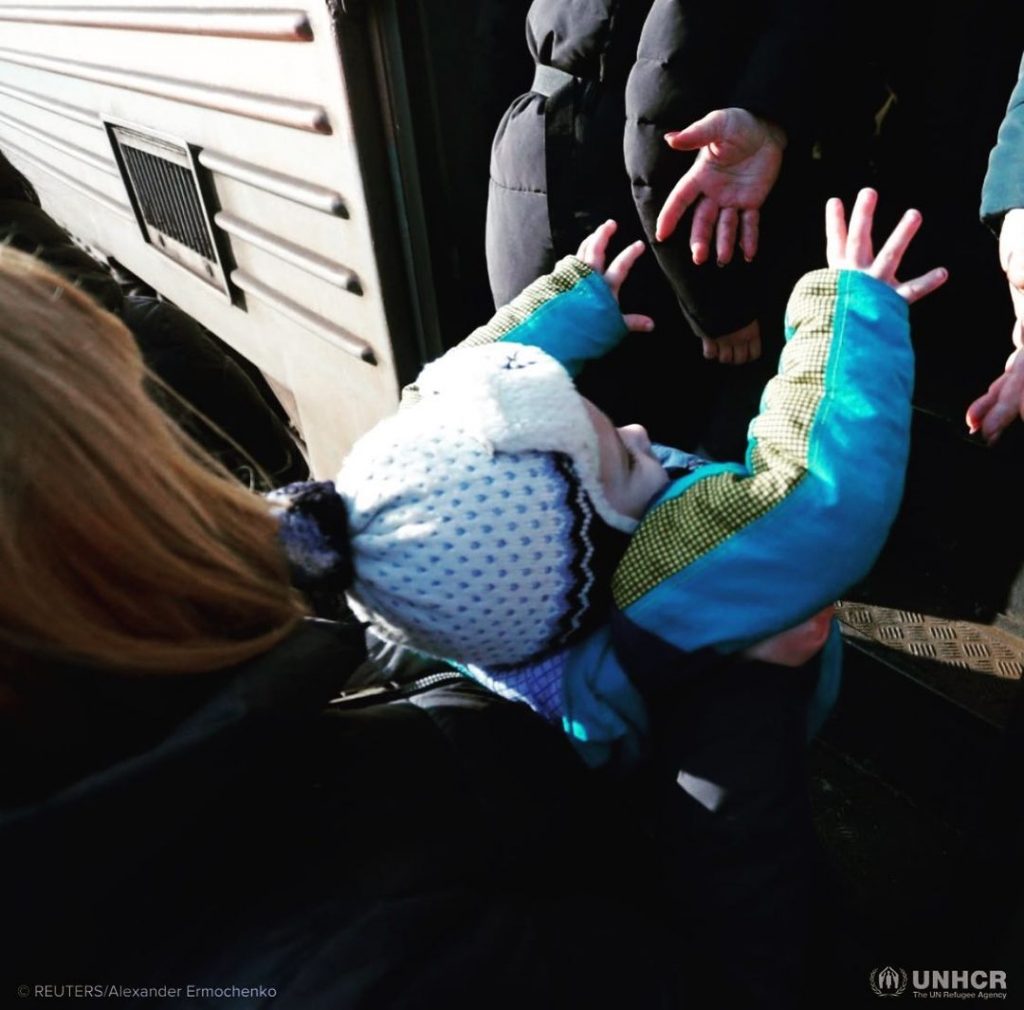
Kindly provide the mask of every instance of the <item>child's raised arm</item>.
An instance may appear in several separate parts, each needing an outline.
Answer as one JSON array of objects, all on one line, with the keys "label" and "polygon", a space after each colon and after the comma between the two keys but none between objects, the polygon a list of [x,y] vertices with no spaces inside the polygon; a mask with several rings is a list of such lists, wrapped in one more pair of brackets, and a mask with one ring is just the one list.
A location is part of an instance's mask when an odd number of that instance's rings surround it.
[{"label": "child's raised arm", "polygon": [[[552,273],[537,279],[509,304],[499,308],[488,323],[476,329],[453,350],[457,350],[502,341],[538,347],[560,362],[572,376],[576,376],[587,362],[601,357],[616,347],[630,331],[651,331],[655,325],[649,316],[633,314],[622,315],[618,305],[618,293],[645,246],[638,240],[620,252],[606,268],[605,263],[609,243],[617,228],[616,222],[608,220],[583,241],[576,256],[568,256],[559,261]],[[421,394],[417,384],[412,383],[403,390],[403,406],[417,402]]]},{"label": "child's raised arm", "polygon": [[809,274],[796,287],[787,312],[787,343],[777,376],[766,387],[760,414],[752,424],[746,464],[709,465],[670,486],[644,517],[614,578],[614,601],[628,624],[688,652],[702,647],[739,648],[797,624],[839,596],[869,570],[883,544],[900,501],[908,451],[913,367],[906,305],[943,284],[947,274],[940,268],[905,283],[896,279],[900,261],[921,220],[917,211],[908,212],[876,256],[871,246],[871,228],[878,195],[868,189],[860,193],[847,230],[840,202],[830,201],[827,213],[828,269]]}]

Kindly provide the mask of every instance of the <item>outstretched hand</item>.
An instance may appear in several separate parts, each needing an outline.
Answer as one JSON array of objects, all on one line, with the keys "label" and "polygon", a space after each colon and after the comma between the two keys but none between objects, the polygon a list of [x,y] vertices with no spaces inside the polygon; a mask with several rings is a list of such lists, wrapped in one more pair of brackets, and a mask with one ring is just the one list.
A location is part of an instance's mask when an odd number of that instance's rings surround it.
[{"label": "outstretched hand", "polygon": [[1007,360],[1004,372],[990,386],[986,393],[971,403],[966,414],[966,422],[971,434],[980,432],[988,444],[995,444],[1005,429],[1019,416],[1024,419],[1024,353],[1018,346]]},{"label": "outstretched hand", "polygon": [[[609,219],[583,240],[576,254],[579,259],[601,274],[616,300],[619,301],[619,292],[637,259],[644,252],[645,246],[642,241],[635,241],[618,254],[606,268],[605,264],[609,242],[617,229],[617,223]],[[628,331],[651,331],[654,327],[654,322],[649,316],[631,313],[622,315]]]},{"label": "outstretched hand", "polygon": [[673,234],[679,221],[691,205],[696,204],[691,228],[690,245],[693,262],[699,265],[708,260],[713,232],[717,259],[721,265],[732,260],[738,235],[743,255],[748,262],[756,256],[759,234],[759,211],[779,176],[787,137],[782,129],[740,108],[728,108],[714,111],[682,130],[667,134],[665,138],[671,148],[682,151],[699,150],[697,158],[673,189],[659,213],[656,228],[656,240],[663,241]]},{"label": "outstretched hand", "polygon": [[1011,209],[1005,216],[1001,225],[999,248],[1000,265],[1006,274],[1015,315],[1011,338],[1015,348],[1008,359],[1003,373],[990,386],[987,392],[969,405],[966,415],[966,423],[972,434],[980,431],[987,443],[994,444],[1009,425],[1019,416],[1024,420],[1024,301],[1024,208]]},{"label": "outstretched hand", "polygon": [[896,276],[905,253],[922,222],[922,215],[915,209],[907,210],[877,254],[873,253],[872,230],[878,195],[873,189],[865,188],[859,192],[847,226],[843,204],[838,198],[831,198],[826,205],[826,249],[828,266],[835,268],[862,271],[893,288],[897,294],[911,304],[936,290],[948,279],[948,271],[940,266],[923,275],[904,282],[899,281]]}]

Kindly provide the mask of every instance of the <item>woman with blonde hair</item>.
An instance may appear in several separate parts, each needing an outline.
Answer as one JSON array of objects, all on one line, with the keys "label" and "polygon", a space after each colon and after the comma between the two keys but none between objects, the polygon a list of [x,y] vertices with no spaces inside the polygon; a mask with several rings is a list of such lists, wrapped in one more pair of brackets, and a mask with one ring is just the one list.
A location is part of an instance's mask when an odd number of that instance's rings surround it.
[{"label": "woman with blonde hair", "polygon": [[[21,997],[102,997],[97,1005],[195,1007],[230,998],[233,1006],[320,1007],[554,1006],[607,999],[653,1006],[676,989],[674,961],[658,957],[669,936],[643,896],[656,893],[627,853],[641,842],[558,734],[527,710],[465,682],[404,693],[366,708],[364,695],[328,706],[366,655],[360,626],[307,619],[277,535],[288,516],[220,471],[147,397],[143,363],[127,328],[68,282],[25,255],[3,248],[0,252],[0,752],[0,846],[9,926],[3,973]],[[584,890],[565,879],[561,868],[604,860],[620,869]],[[315,513],[321,484],[299,498]]]},{"label": "woman with blonde hair", "polygon": [[265,502],[235,483],[170,422],[144,391],[144,366],[129,329],[77,289],[27,256],[6,248],[0,262],[0,370],[4,387],[0,405],[0,462],[5,478],[0,529],[4,663],[33,664],[43,657],[70,659],[115,670],[189,673],[226,667],[264,652],[291,632],[305,610],[288,583],[284,559],[275,542],[276,524]]}]

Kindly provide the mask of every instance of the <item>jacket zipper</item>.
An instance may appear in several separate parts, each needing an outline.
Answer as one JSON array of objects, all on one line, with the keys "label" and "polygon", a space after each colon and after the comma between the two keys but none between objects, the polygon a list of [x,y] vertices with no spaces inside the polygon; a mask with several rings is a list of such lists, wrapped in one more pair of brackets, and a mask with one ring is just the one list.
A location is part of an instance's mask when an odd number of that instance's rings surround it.
[{"label": "jacket zipper", "polygon": [[464,681],[465,677],[459,672],[452,670],[446,670],[425,675],[407,683],[400,683],[393,681],[372,685],[350,691],[342,691],[327,703],[331,706],[357,706],[411,696],[435,687]]}]

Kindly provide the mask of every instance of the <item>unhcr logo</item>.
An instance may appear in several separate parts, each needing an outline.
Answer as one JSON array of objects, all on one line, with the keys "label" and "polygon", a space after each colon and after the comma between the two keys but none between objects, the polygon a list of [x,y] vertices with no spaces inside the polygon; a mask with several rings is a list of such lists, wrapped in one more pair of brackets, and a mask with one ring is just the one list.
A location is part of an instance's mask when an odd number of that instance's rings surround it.
[{"label": "unhcr logo", "polygon": [[888,966],[880,969],[874,969],[870,974],[870,985],[873,992],[878,996],[900,996],[907,987],[908,977],[906,971]]},{"label": "unhcr logo", "polygon": [[870,971],[869,978],[870,988],[879,997],[900,996],[907,990],[909,981],[912,996],[916,998],[938,998],[968,1000],[1007,999],[1007,972],[999,970],[913,970],[908,977],[908,972],[901,968],[888,966]]}]

